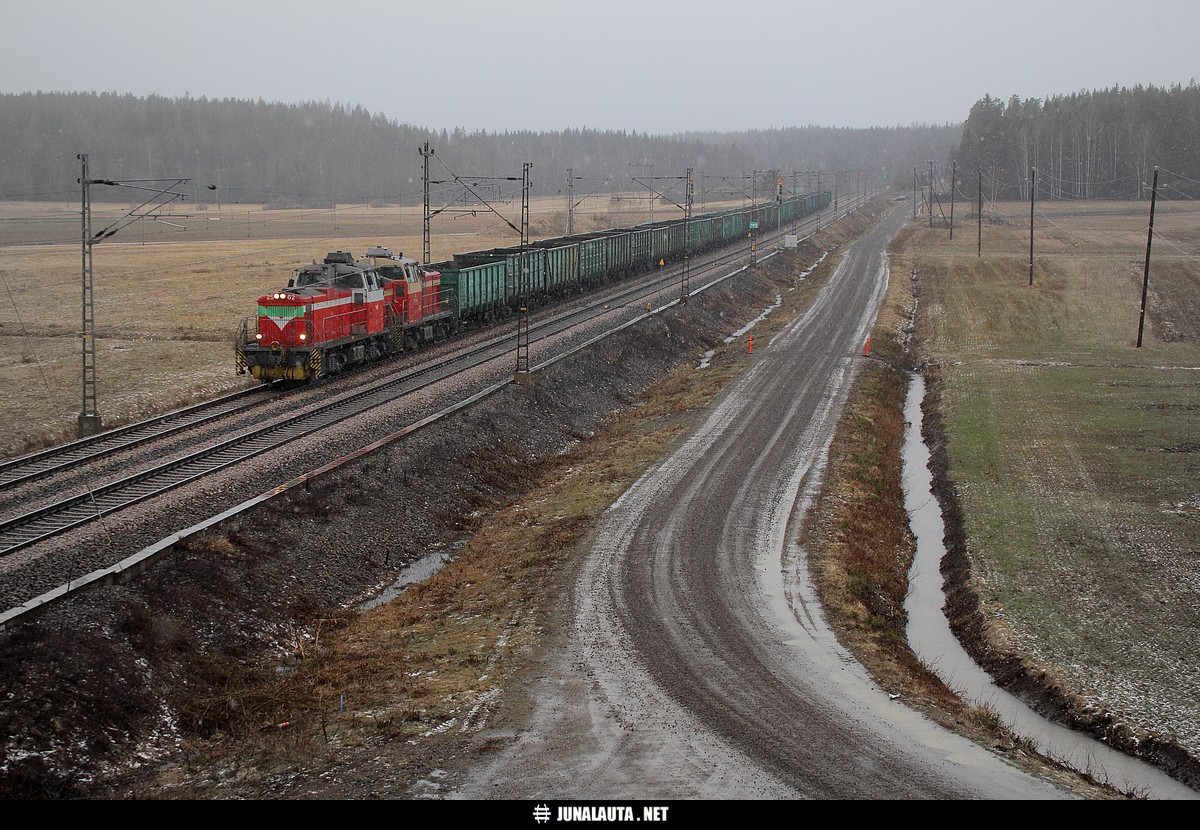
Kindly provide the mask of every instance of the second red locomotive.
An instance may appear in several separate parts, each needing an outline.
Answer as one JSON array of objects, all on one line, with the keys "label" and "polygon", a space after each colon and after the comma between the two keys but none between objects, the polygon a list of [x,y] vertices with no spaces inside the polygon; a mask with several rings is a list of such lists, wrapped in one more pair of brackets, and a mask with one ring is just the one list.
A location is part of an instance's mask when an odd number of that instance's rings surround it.
[{"label": "second red locomotive", "polygon": [[366,255],[373,263],[357,261],[347,252],[330,252],[322,262],[299,268],[285,289],[259,298],[257,316],[242,322],[236,347],[236,371],[266,382],[280,380],[295,382],[312,380],[339,373],[345,369],[452,335],[458,327],[452,300],[440,287],[440,272],[421,269],[414,259],[393,255],[387,248],[371,248]]}]

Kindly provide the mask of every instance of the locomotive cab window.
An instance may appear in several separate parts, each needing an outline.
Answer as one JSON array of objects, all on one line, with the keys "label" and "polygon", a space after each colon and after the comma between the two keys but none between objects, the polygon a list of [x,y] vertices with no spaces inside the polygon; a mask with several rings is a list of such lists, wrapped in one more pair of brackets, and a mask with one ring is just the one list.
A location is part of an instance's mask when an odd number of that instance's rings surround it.
[{"label": "locomotive cab window", "polygon": [[348,289],[363,288],[362,284],[361,275],[356,273],[337,276],[334,282],[335,286]]},{"label": "locomotive cab window", "polygon": [[303,270],[297,273],[295,281],[295,287],[304,287],[318,284],[322,281],[323,275],[321,271]]}]

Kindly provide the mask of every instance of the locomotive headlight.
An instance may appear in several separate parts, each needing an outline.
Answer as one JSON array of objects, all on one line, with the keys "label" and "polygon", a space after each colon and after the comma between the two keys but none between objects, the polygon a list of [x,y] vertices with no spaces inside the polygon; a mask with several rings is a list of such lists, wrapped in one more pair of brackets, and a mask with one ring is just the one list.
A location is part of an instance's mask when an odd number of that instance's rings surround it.
[{"label": "locomotive headlight", "polygon": [[306,334],[302,332],[299,336],[299,340],[303,342],[304,341],[306,340]]},{"label": "locomotive headlight", "polygon": [[255,337],[257,341],[258,340],[261,340],[263,336],[261,333],[256,333]]}]

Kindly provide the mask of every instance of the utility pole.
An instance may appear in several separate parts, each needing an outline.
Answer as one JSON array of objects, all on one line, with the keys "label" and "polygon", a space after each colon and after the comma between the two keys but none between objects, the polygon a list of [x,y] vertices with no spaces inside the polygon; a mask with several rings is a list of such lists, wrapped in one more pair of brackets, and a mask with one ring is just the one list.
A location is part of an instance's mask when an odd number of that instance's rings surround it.
[{"label": "utility pole", "polygon": [[956,183],[956,160],[952,164],[951,189],[950,231],[948,240],[953,241],[954,223],[955,191]]},{"label": "utility pole", "polygon": [[977,257],[981,257],[982,241],[982,209],[983,205],[982,192],[982,183],[981,168],[977,168],[977,191],[978,206],[977,210],[978,218],[977,247]]},{"label": "utility pole", "polygon": [[82,295],[82,405],[77,424],[77,437],[82,438],[97,434],[102,429],[102,420],[96,406],[93,271],[91,220],[90,181],[87,154],[81,154],[77,157],[81,162],[81,181]]},{"label": "utility pole", "polygon": [[573,232],[573,168],[567,168],[567,218],[566,235],[571,236]]},{"label": "utility pole", "polygon": [[814,232],[820,232],[821,228],[821,208],[820,171],[819,168],[816,172],[816,190],[814,191],[817,196],[816,231]]},{"label": "utility pole", "polygon": [[685,202],[685,219],[691,219],[693,214],[694,196],[694,187],[693,168],[687,168],[686,173]]},{"label": "utility pole", "polygon": [[917,215],[917,171],[914,165],[913,172],[913,191],[912,195],[913,199],[913,209],[912,220],[916,221]]},{"label": "utility pole", "polygon": [[776,203],[777,225],[777,232],[781,231],[782,215],[783,211],[782,207],[783,201],[783,179],[778,170],[776,172]]},{"label": "utility pole", "polygon": [[[568,216],[567,235],[574,234],[574,225],[573,214],[574,208],[579,206],[585,200],[595,195],[603,187],[611,183],[613,179],[605,177],[573,177],[573,169],[568,169]],[[582,181],[597,181],[601,183],[576,202],[573,196],[573,184],[575,180]]]},{"label": "utility pole", "polygon": [[1156,165],[1154,173],[1152,188],[1152,194],[1145,260],[1138,331],[1137,340],[1137,348],[1142,348],[1144,323],[1147,302],[1151,247],[1157,190],[1157,185],[1159,170]]},{"label": "utility pole", "polygon": [[529,228],[531,177],[530,172],[533,164],[526,161],[523,165],[522,192],[522,202],[521,225],[520,231],[521,235],[521,245],[524,249],[529,243]]},{"label": "utility pole", "polygon": [[[685,224],[684,233],[684,254],[681,272],[681,284],[680,305],[687,305],[690,288],[690,259],[691,223],[689,221]],[[685,200],[685,220],[691,219],[694,199],[694,189],[693,168],[687,168],[686,175]]]},{"label": "utility pole", "polygon": [[431,256],[431,245],[430,224],[431,220],[430,201],[429,158],[435,155],[435,151],[430,149],[429,142],[425,141],[419,151],[423,159],[423,192],[424,196],[423,223],[423,252],[422,264],[429,264]]},{"label": "utility pole", "polygon": [[529,295],[529,267],[526,252],[529,241],[529,204],[531,163],[527,162],[523,164],[522,190],[521,241],[519,260],[520,264],[521,295],[517,331],[517,364],[513,379],[518,383],[525,385],[530,384],[529,325],[528,317]]},{"label": "utility pole", "polygon": [[1031,168],[1030,189],[1030,243],[1029,266],[1029,285],[1033,286],[1034,258],[1034,197],[1036,189],[1036,168]]},{"label": "utility pole", "polygon": [[932,229],[932,212],[934,185],[933,179],[934,173],[934,163],[931,159],[929,162],[930,169],[929,184],[929,198],[928,202],[929,214],[929,228]]}]

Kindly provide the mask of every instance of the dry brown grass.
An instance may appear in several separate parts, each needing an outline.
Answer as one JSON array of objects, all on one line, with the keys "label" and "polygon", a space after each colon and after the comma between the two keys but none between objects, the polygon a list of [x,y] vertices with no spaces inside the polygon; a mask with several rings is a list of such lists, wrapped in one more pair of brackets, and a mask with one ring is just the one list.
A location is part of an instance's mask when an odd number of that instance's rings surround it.
[{"label": "dry brown grass", "polygon": [[[250,382],[233,374],[232,340],[242,319],[253,314],[256,297],[284,285],[294,269],[335,249],[360,253],[373,244],[421,258],[421,208],[346,206],[331,210],[264,210],[261,205],[228,205],[195,212],[183,231],[144,220],[94,248],[97,406],[107,428],[244,387]],[[81,400],[81,292],[78,206],[58,204],[0,202],[0,457],[17,455],[74,437]],[[447,260],[457,253],[519,244],[519,237],[497,216],[481,206],[474,215],[452,214],[434,219],[431,260]],[[635,201],[605,199],[577,210],[578,229],[587,230],[632,225],[648,218]],[[563,199],[533,199],[530,216],[535,238],[560,235],[566,231]],[[120,216],[125,206],[95,205],[92,229],[98,230]],[[520,204],[496,206],[518,225]],[[658,219],[679,214],[659,210]]]}]

